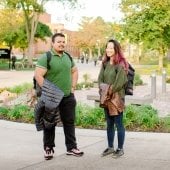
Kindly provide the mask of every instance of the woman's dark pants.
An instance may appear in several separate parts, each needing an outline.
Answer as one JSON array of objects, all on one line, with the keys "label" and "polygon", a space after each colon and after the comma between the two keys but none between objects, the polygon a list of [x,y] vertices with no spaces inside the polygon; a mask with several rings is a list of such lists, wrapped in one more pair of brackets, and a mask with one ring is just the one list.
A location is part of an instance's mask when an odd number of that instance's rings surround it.
[{"label": "woman's dark pants", "polygon": [[124,140],[125,136],[125,129],[123,123],[123,112],[118,115],[112,116],[109,115],[108,110],[109,109],[105,109],[105,113],[107,124],[107,133],[108,147],[113,147],[114,140],[115,134],[115,124],[117,129],[118,144],[118,148],[123,149]]}]

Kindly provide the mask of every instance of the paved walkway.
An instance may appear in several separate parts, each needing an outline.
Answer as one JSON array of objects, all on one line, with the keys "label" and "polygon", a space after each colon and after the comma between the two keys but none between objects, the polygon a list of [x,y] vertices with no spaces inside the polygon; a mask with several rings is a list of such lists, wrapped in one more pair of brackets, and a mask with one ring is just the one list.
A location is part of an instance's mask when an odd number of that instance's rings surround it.
[{"label": "paved walkway", "polygon": [[[0,120],[0,170],[17,170],[21,169],[26,170],[125,170],[123,169],[132,170],[169,170],[170,164],[170,134],[166,133],[150,133],[128,132],[126,133],[125,148],[124,146],[125,155],[118,159],[114,159],[110,156],[104,157],[99,156],[106,147],[106,131],[104,130],[76,129],[77,142],[79,147],[85,152],[84,156],[80,158],[65,155],[64,136],[62,127],[56,127],[56,141],[55,156],[53,160],[49,161],[44,161],[43,157],[42,140],[42,132],[37,132],[34,125]],[[0,87],[11,86],[25,82],[31,82],[32,80],[33,72],[4,71],[0,71]],[[83,80],[83,74],[88,73],[93,73],[92,78],[96,78],[99,68],[84,64],[85,65],[80,65],[81,69],[80,76]],[[83,98],[88,91],[84,90],[81,95],[79,92],[80,97],[76,94],[78,100],[86,101]],[[149,92],[149,86],[142,90],[142,94]],[[117,147],[117,142],[115,139],[115,147]],[[92,93],[96,93],[95,89]]]},{"label": "paved walkway", "polygon": [[[9,71],[11,70],[7,71],[0,70],[0,88],[5,87],[11,87],[15,85],[24,84],[22,83],[32,82],[33,77],[34,73],[33,71]],[[96,67],[92,64],[94,63],[85,64],[77,63],[77,64],[79,71],[79,82],[82,82],[84,80],[83,75],[87,74],[89,78],[89,79],[93,80],[97,80],[97,76],[99,72],[100,67],[98,64]]]},{"label": "paved walkway", "polygon": [[[83,157],[79,158],[72,156],[68,156],[65,154],[64,137],[63,132],[61,127],[56,127],[56,141],[55,156],[53,160],[47,161],[43,160],[42,141],[42,132],[36,132],[34,125],[28,124],[11,122],[0,120],[0,137],[1,141],[0,150],[0,169],[3,170],[59,170],[144,170],[169,170],[170,164],[170,134],[166,133],[150,133],[128,132],[126,133],[125,148],[124,146],[125,154],[121,158],[117,159],[112,158],[111,155],[106,157],[100,157],[101,153],[106,147],[106,132],[102,130],[76,129],[77,142],[79,147],[86,153]],[[115,148],[117,145],[117,141],[115,141]]]}]

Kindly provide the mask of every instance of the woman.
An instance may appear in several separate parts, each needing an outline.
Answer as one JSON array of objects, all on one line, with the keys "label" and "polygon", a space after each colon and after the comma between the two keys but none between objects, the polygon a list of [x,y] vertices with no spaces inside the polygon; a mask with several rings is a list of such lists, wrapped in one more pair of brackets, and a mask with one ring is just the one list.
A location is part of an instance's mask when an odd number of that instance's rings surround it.
[{"label": "woman", "polygon": [[[127,76],[128,64],[123,56],[123,54],[119,43],[115,40],[112,39],[107,42],[106,47],[105,53],[106,53],[103,59],[102,66],[98,78],[99,85],[104,83],[107,84],[111,85],[111,91],[112,95],[118,94],[119,97],[123,104],[124,106],[124,100],[125,92],[124,87],[127,81]],[[109,154],[113,154],[113,157],[118,157],[123,155],[124,154],[123,147],[125,135],[125,129],[123,123],[123,109],[121,112],[118,110],[112,114],[108,112],[110,111],[108,107],[107,106],[104,110],[106,118],[107,124],[107,133],[108,147],[103,151],[102,156],[105,156]],[[115,151],[114,149],[114,141],[115,131],[114,126],[116,125],[117,131],[118,143],[118,147]]]}]

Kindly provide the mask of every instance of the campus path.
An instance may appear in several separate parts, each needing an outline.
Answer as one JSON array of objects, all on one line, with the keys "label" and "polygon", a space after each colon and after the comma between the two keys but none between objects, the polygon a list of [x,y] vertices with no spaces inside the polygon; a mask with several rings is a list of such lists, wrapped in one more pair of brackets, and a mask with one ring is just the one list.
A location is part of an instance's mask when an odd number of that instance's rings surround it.
[{"label": "campus path", "polygon": [[[110,156],[104,157],[100,156],[101,152],[107,147],[106,138],[106,131],[104,130],[76,129],[76,135],[79,148],[85,152],[84,156],[79,158],[71,156],[67,156],[65,153],[64,136],[62,127],[56,127],[56,136],[55,143],[56,141],[55,155],[54,159],[49,161],[44,161],[43,157],[42,138],[42,132],[37,132],[34,125],[30,124],[19,123],[0,120],[0,170],[20,170],[18,169],[27,170],[126,170],[164,170],[169,170],[170,164],[170,133],[155,133],[127,132],[125,142],[125,155],[118,159],[114,159]],[[11,86],[25,82],[32,82],[33,72],[9,71],[0,71],[0,87]],[[85,73],[91,73],[94,80],[99,70],[99,66],[95,67],[93,65],[79,64],[81,69],[80,74],[81,79]],[[78,100],[87,94],[85,90],[80,94],[76,96]],[[141,92],[146,93],[150,90],[148,88]],[[115,141],[115,147],[117,146]]]},{"label": "campus path", "polygon": [[[0,70],[0,88],[3,87],[12,87],[12,86],[30,82],[32,82],[33,77],[34,73],[33,71],[26,71],[18,70],[20,71],[4,70]],[[86,64],[76,63],[77,66],[79,71],[79,82],[83,81],[84,80],[83,76],[84,74],[88,74],[90,79],[93,80],[97,80],[97,76],[99,72],[100,66],[98,65],[95,67],[93,64],[93,63]]]},{"label": "campus path", "polygon": [[[120,170],[144,170],[169,170],[170,164],[170,134],[166,133],[152,133],[130,132],[126,132],[125,149],[125,155],[118,159],[115,159],[110,156],[104,157],[100,156],[101,152],[105,149],[106,145],[106,137],[105,130],[76,129],[77,142],[79,147],[85,152],[84,156],[79,158],[72,156],[68,156],[65,154],[64,137],[62,127],[56,127],[56,141],[55,156],[53,160],[47,161],[43,160],[42,141],[42,132],[37,132],[34,125],[21,123],[11,122],[0,120],[0,137],[1,141],[0,148],[0,170],[16,170],[20,169],[27,170]],[[116,141],[115,144],[116,147]]]}]

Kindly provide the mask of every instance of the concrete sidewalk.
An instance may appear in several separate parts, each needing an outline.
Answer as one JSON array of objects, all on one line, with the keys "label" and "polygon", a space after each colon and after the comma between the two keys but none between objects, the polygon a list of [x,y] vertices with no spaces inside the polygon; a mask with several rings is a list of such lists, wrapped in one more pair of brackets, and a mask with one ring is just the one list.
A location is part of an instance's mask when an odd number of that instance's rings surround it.
[{"label": "concrete sidewalk", "polygon": [[[132,170],[154,170],[158,169],[164,170],[168,170],[170,166],[170,134],[166,133],[151,133],[129,132],[126,133],[125,146],[125,155],[120,158],[116,159],[112,158],[111,156],[103,157],[100,156],[101,152],[106,148],[106,130],[100,130],[76,129],[77,142],[79,147],[85,152],[84,156],[79,158],[72,156],[67,156],[65,153],[64,136],[63,132],[62,127],[56,127],[56,141],[55,155],[54,159],[49,161],[45,161],[43,157],[42,140],[42,132],[37,132],[34,125],[30,124],[19,123],[0,120],[0,137],[1,141],[0,150],[0,170],[16,170],[20,169],[29,170],[115,170],[123,169]],[[117,146],[117,142],[115,139],[115,147]]]},{"label": "concrete sidewalk", "polygon": [[[34,71],[24,71],[20,70],[16,71],[4,70],[0,70],[0,88],[6,87],[10,87],[18,85],[25,83],[32,83],[33,81]],[[98,66],[97,64],[96,68],[93,64],[93,63],[86,64],[76,63],[77,66],[79,71],[79,77],[78,81],[80,82],[84,81],[84,79],[83,77],[85,74],[89,76],[89,79],[93,80],[97,80],[98,75],[100,68],[99,64]]]},{"label": "concrete sidewalk", "polygon": [[[34,125],[30,124],[19,123],[0,120],[0,170],[16,170],[20,169],[29,170],[120,170],[158,170],[169,170],[170,166],[170,134],[166,133],[150,133],[128,132],[126,134],[124,151],[125,149],[125,155],[118,159],[114,159],[110,156],[104,157],[100,156],[102,152],[107,146],[106,137],[106,130],[98,130],[76,129],[76,134],[78,146],[86,153],[83,157],[79,158],[71,156],[66,156],[65,152],[64,137],[62,127],[56,127],[56,141],[55,156],[53,160],[48,161],[44,161],[43,155],[42,138],[42,132],[37,132]],[[0,87],[9,87],[27,82],[32,82],[33,72],[27,71],[21,72],[23,71],[0,71]],[[88,73],[88,74],[93,73],[92,79],[95,79],[100,67],[94,67],[91,65],[85,65],[78,64],[81,68],[80,77],[81,81],[83,74]],[[86,101],[87,90],[85,90],[80,93],[76,94],[79,101]],[[137,94],[144,94],[151,91],[148,87],[139,91],[136,88]],[[161,90],[160,81],[158,81],[159,89]],[[90,91],[91,94],[96,92]],[[115,140],[115,148],[116,144],[117,140]],[[149,80],[149,76],[148,78],[147,83]]]}]

